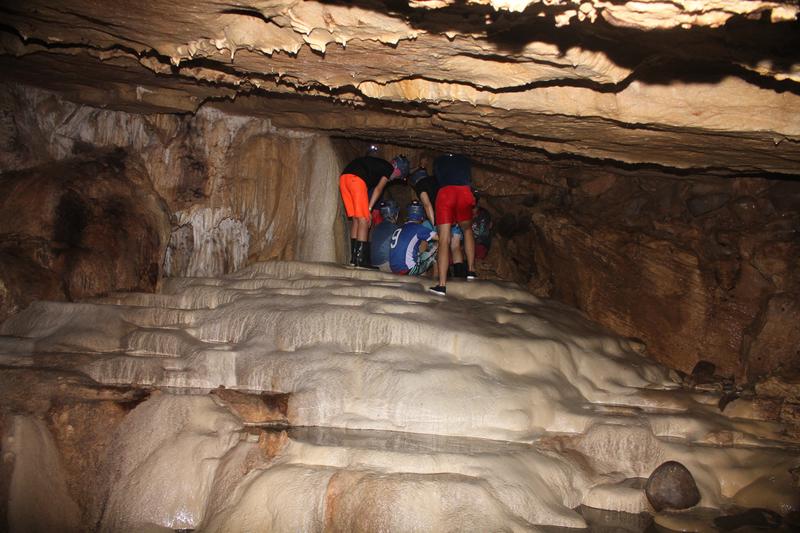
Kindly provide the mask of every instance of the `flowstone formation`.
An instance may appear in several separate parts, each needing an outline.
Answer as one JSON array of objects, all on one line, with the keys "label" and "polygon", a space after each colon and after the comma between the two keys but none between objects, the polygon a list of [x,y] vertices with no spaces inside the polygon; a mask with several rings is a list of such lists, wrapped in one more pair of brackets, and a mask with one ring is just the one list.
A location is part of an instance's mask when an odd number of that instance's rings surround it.
[{"label": "flowstone formation", "polygon": [[[452,283],[446,301],[426,292],[424,281],[318,263],[262,262],[222,278],[179,278],[168,280],[159,294],[116,294],[79,303],[38,302],[0,325],[0,359],[6,376],[19,376],[3,387],[4,405],[23,406],[12,418],[3,410],[2,423],[11,530],[25,530],[53,519],[24,512],[48,487],[47,481],[23,487],[19,477],[35,453],[49,458],[65,518],[105,531],[160,528],[224,531],[496,530],[535,531],[541,526],[586,527],[578,506],[635,513],[649,511],[643,480],[665,461],[680,461],[692,475],[700,492],[700,506],[713,515],[737,507],[762,507],[786,516],[800,505],[791,470],[800,466],[800,455],[784,424],[759,416],[739,399],[736,418],[720,411],[720,393],[713,388],[681,389],[674,373],[642,357],[640,343],[613,335],[564,305],[537,298],[515,286],[498,282]],[[73,420],[72,435],[87,433],[75,410],[59,407],[50,424],[57,438],[55,443],[35,417],[49,408],[18,401],[20,376],[37,375],[44,381],[56,369],[70,378],[50,390],[62,395],[95,380],[95,399],[126,401],[128,412],[111,411],[95,418],[110,430],[96,469],[78,474],[97,479],[89,495],[70,506],[76,473],[53,458],[71,442],[60,428]],[[664,512],[655,515],[656,522],[670,524],[685,517]],[[28,435],[43,435],[36,446],[24,446]],[[131,397],[130,386],[148,392]]]}]

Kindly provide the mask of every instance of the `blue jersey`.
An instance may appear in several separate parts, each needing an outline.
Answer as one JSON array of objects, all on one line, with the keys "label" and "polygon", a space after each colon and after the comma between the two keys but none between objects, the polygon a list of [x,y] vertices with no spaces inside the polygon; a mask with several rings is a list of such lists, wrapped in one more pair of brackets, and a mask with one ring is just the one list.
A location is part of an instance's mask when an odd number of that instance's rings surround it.
[{"label": "blue jersey", "polygon": [[390,248],[390,265],[392,272],[396,273],[409,271],[417,264],[419,253],[419,246],[421,241],[428,241],[436,232],[427,225],[411,222],[407,222],[401,227],[395,230],[391,237]]},{"label": "blue jersey", "polygon": [[373,265],[379,267],[385,263],[389,263],[390,249],[390,241],[393,234],[399,227],[386,219],[373,228],[370,246],[371,261]]}]

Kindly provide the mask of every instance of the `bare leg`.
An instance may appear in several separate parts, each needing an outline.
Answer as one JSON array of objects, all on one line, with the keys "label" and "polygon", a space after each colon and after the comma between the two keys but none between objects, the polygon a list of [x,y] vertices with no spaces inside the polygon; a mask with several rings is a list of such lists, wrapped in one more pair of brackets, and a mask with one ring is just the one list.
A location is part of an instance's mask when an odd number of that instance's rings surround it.
[{"label": "bare leg", "polygon": [[472,228],[472,219],[464,222],[458,222],[464,234],[464,241],[468,270],[473,273],[475,269],[475,243],[474,234]]},{"label": "bare leg", "polygon": [[458,237],[454,237],[453,238],[451,234],[451,239],[450,248],[452,255],[454,264],[464,262],[464,256],[461,245],[462,240],[460,236]]},{"label": "bare leg", "polygon": [[437,230],[439,237],[439,255],[438,259],[439,285],[444,286],[446,285],[447,277],[447,273],[449,265],[450,241],[451,224],[441,224],[437,226]]},{"label": "bare leg", "polygon": [[359,219],[352,217],[350,219],[350,238],[353,239],[357,239],[358,237],[358,226],[357,222]]},{"label": "bare leg", "polygon": [[354,226],[356,229],[354,236],[351,230],[351,236],[359,241],[368,241],[369,229],[369,219],[365,218],[355,217],[354,220]]}]

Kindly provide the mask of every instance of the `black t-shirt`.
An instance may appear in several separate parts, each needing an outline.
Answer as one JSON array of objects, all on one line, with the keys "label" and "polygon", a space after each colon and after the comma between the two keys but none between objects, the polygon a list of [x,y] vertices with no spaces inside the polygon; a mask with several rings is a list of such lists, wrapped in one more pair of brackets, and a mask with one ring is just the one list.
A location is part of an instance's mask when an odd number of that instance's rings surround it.
[{"label": "black t-shirt", "polygon": [[466,156],[455,154],[449,154],[435,158],[433,166],[433,172],[438,182],[440,187],[455,185],[471,185],[471,167],[470,160]]},{"label": "black t-shirt", "polygon": [[382,177],[389,178],[393,171],[392,165],[384,159],[370,156],[365,156],[353,160],[343,169],[342,174],[353,174],[359,176],[366,184],[368,189],[371,190],[377,186]]},{"label": "black t-shirt", "polygon": [[435,207],[435,202],[439,187],[439,186],[434,176],[428,176],[421,179],[413,186],[417,196],[421,198],[421,193],[426,192],[432,205]]}]

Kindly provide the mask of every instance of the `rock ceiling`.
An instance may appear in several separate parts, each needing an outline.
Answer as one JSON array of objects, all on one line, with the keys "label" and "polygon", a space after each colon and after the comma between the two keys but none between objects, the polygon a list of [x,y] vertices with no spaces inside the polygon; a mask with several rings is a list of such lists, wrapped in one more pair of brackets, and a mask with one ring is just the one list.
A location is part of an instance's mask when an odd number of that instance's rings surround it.
[{"label": "rock ceiling", "polygon": [[763,172],[800,175],[800,8],[796,1],[725,0],[689,0],[621,2],[597,0],[422,0],[402,1],[197,0],[150,0],[122,10],[117,3],[85,0],[4,2],[0,2],[0,66],[5,78],[60,91],[78,102],[142,112],[192,112],[202,105],[217,105],[235,112],[268,116],[275,124],[399,144],[461,150],[480,156],[505,159],[612,162],[740,174]]}]

